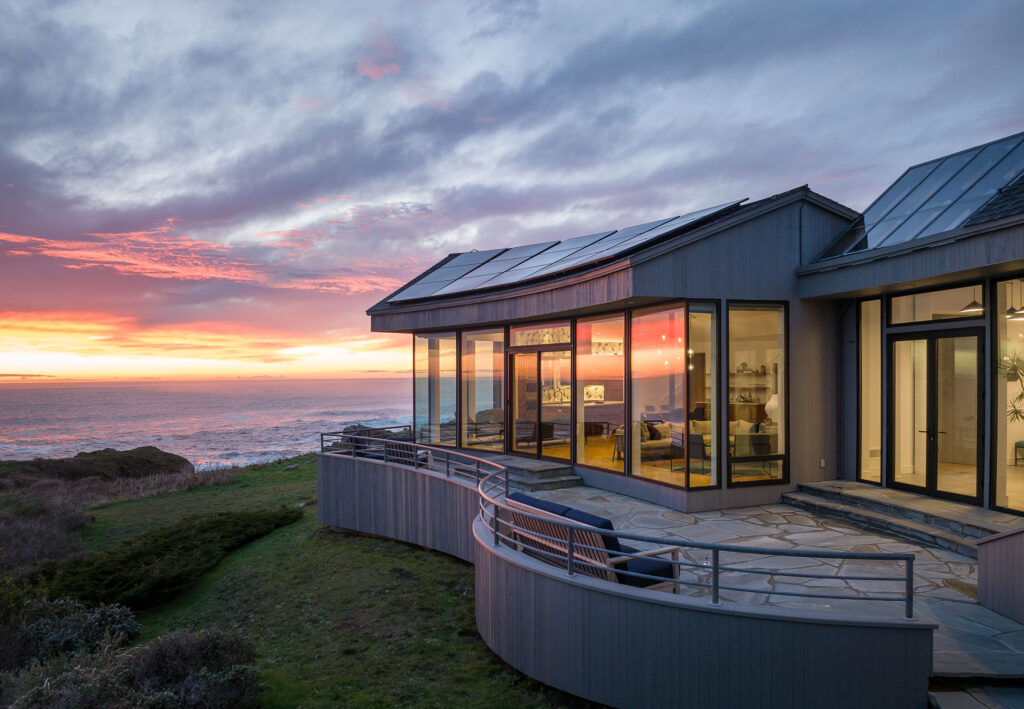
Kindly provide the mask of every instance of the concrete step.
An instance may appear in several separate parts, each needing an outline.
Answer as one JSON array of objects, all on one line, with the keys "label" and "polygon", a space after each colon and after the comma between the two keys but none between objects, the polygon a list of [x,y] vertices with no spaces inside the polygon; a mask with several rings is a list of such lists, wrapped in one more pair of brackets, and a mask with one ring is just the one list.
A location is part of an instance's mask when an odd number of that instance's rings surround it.
[{"label": "concrete step", "polygon": [[800,484],[799,491],[832,500],[940,528],[961,537],[982,538],[1014,528],[1024,526],[1024,518],[971,505],[936,498],[900,490],[888,489],[857,482],[835,480]]},{"label": "concrete step", "polygon": [[531,492],[576,487],[583,484],[583,478],[574,474],[569,474],[543,477],[521,476],[510,471],[509,478],[510,487],[517,490]]},{"label": "concrete step", "polygon": [[919,544],[948,550],[975,559],[977,555],[976,537],[970,537],[901,516],[867,508],[803,491],[782,494],[782,501],[793,506],[846,522],[852,525],[904,539]]}]

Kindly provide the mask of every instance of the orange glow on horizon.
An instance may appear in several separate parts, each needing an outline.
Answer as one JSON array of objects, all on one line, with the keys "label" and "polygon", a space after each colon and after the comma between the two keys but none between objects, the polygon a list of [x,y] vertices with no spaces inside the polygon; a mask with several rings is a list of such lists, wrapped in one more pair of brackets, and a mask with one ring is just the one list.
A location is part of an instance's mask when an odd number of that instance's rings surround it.
[{"label": "orange glow on horizon", "polygon": [[202,379],[248,377],[339,378],[358,376],[408,376],[411,358],[409,336],[371,333],[351,335],[325,334],[296,339],[293,333],[264,330],[216,321],[171,325],[141,326],[135,318],[96,312],[51,311],[47,312],[1,311],[0,316],[0,382],[72,380],[100,381],[151,378],[172,379]]}]

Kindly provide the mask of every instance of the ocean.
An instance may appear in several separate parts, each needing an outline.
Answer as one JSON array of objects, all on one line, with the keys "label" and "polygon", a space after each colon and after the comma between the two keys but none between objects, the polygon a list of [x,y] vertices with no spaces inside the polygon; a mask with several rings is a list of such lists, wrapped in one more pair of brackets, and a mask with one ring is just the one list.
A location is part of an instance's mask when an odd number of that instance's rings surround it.
[{"label": "ocean", "polygon": [[30,459],[36,457],[68,457],[80,452],[107,448],[126,449],[150,444],[185,457],[200,470],[270,461],[318,449],[320,432],[337,431],[356,422],[372,427],[411,424],[412,415],[412,382],[408,379],[367,378],[338,380],[239,380],[102,383],[17,383],[0,385],[0,459]]}]

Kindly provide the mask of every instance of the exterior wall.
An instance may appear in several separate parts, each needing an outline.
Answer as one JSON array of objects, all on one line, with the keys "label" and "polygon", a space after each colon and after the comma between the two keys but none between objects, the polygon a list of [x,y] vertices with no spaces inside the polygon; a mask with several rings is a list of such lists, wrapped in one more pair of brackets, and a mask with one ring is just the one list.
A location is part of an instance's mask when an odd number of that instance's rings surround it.
[{"label": "exterior wall", "polygon": [[815,618],[786,610],[714,608],[702,600],[639,592],[628,587],[607,585],[580,575],[570,577],[559,570],[490,542],[488,529],[477,520],[476,602],[478,630],[496,655],[529,676],[573,694],[616,707],[769,707],[898,708],[927,707],[928,678],[931,672],[932,626],[909,622],[881,622],[841,616]]},{"label": "exterior wall", "polygon": [[1024,530],[1014,530],[985,538],[978,541],[978,600],[981,605],[1020,623],[1024,623],[1024,549]]},{"label": "exterior wall", "polygon": [[[750,488],[689,492],[686,509],[694,511],[777,501],[782,493],[795,489],[797,483],[837,478],[840,470],[836,448],[837,402],[836,305],[829,301],[800,300],[794,270],[809,251],[806,222],[834,223],[837,218],[810,204],[794,203],[669,253],[653,251],[633,267],[634,291],[641,296],[681,296],[719,301],[721,335],[719,357],[724,359],[728,336],[726,310],[728,301],[784,301],[788,303],[789,409],[789,485],[771,484],[772,494],[750,492]],[[728,399],[728,382],[722,365],[719,394],[720,408]],[[725,447],[721,433],[718,437],[724,477]],[[817,223],[815,247],[823,240],[823,225]],[[805,236],[800,236],[803,219]]]},{"label": "exterior wall", "polygon": [[407,542],[443,552],[472,563],[474,559],[474,547],[470,530],[472,521],[479,511],[478,495],[475,485],[458,478],[449,478],[404,466],[332,454],[318,454],[318,519],[320,523]]},{"label": "exterior wall", "polygon": [[[991,224],[984,224],[897,245],[830,260],[800,271],[800,296],[805,298],[832,297],[843,295],[872,295],[894,288],[922,288],[937,287],[952,281],[1019,271],[1024,265],[1024,224],[1010,224],[994,231]],[[1007,221],[1020,220],[1019,216]]]}]

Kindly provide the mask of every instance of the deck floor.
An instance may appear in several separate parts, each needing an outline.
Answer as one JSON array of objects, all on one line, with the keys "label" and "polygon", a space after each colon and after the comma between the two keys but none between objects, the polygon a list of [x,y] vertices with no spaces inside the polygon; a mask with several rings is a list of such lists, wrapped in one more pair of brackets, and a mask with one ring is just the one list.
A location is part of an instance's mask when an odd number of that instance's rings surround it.
[{"label": "deck floor", "polygon": [[[975,560],[947,551],[928,548],[862,530],[782,504],[688,514],[596,488],[580,487],[533,493],[611,519],[616,529],[649,536],[705,542],[737,544],[753,547],[915,553],[915,618],[938,625],[934,638],[934,675],[957,677],[1024,677],[1024,626],[976,604],[977,568]],[[861,611],[882,617],[901,617],[904,608],[901,602],[796,598],[777,593],[785,591],[902,596],[903,581],[848,581],[840,579],[808,579],[723,572],[720,583],[750,590],[721,592],[723,602],[798,608],[826,607]],[[722,563],[742,567],[832,575],[843,573],[870,576],[902,576],[903,564],[869,561],[824,560],[722,553]],[[706,552],[694,549],[687,554],[691,561],[703,562]],[[684,577],[696,581],[707,581],[707,572],[695,571]],[[705,589],[690,589],[692,595],[707,595]]]}]

